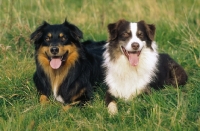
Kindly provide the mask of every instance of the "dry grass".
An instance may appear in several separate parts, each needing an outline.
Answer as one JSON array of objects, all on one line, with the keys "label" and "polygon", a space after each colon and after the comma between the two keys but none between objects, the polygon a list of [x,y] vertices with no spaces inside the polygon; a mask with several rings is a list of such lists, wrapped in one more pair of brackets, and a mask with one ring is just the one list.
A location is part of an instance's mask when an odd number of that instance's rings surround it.
[{"label": "dry grass", "polygon": [[[33,1],[17,0],[0,0],[0,71],[0,130],[153,130],[200,130],[200,119],[199,115],[200,103],[199,101],[200,97],[199,81],[200,75],[200,34],[199,30],[200,26],[200,0],[170,0],[166,1],[158,0],[123,1],[119,0],[98,0],[81,0],[77,1],[73,0],[51,0],[47,1],[43,0]],[[179,89],[175,89],[171,87],[167,87],[167,89],[157,92],[153,92],[152,95],[146,96],[146,95],[136,98],[131,103],[125,103],[119,100],[119,114],[113,118],[108,115],[103,101],[105,93],[101,87],[94,95],[94,100],[85,107],[81,109],[75,107],[67,112],[61,111],[61,105],[52,98],[50,104],[46,106],[41,106],[38,102],[38,96],[32,80],[32,76],[35,69],[34,59],[33,55],[34,51],[33,46],[30,42],[29,36],[44,20],[52,24],[61,23],[67,18],[72,23],[78,26],[84,33],[84,39],[107,40],[107,25],[122,18],[132,21],[144,20],[148,23],[154,23],[157,29],[156,38],[160,52],[167,52],[185,68],[189,76],[189,80],[187,85]]]}]

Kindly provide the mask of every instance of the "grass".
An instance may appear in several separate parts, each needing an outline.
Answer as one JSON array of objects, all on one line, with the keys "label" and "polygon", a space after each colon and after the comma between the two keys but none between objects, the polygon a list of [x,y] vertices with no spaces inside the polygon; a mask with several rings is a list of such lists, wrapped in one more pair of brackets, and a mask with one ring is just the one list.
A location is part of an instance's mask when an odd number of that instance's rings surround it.
[{"label": "grass", "polygon": [[[24,130],[110,130],[133,130],[164,131],[175,130],[179,131],[188,130],[200,130],[200,58],[200,1],[196,0],[170,0],[166,1],[158,0],[140,1],[102,0],[98,1],[92,0],[81,0],[77,1],[71,0],[66,0],[56,1],[58,0],[40,1],[11,0],[3,1],[0,1],[0,90],[0,130],[4,131],[11,130],[19,131]],[[148,23],[154,23],[156,26],[156,40],[158,44],[160,52],[165,52],[169,54],[184,67],[188,74],[189,80],[186,86],[176,89],[167,85],[165,90],[155,91],[150,95],[143,95],[136,98],[130,102],[126,102],[119,100],[119,114],[113,117],[110,117],[104,104],[104,85],[100,85],[98,89],[94,94],[94,100],[90,102],[83,108],[73,107],[69,111],[64,112],[60,103],[51,98],[51,104],[44,106],[40,105],[38,101],[38,95],[32,80],[32,76],[35,70],[35,66],[33,54],[34,50],[32,43],[30,43],[29,36],[44,20],[52,24],[64,22],[66,18],[72,23],[78,26],[84,33],[84,40],[90,39],[97,40],[106,40],[108,35],[107,30],[107,25],[116,21],[122,18],[132,21],[144,20]]]}]

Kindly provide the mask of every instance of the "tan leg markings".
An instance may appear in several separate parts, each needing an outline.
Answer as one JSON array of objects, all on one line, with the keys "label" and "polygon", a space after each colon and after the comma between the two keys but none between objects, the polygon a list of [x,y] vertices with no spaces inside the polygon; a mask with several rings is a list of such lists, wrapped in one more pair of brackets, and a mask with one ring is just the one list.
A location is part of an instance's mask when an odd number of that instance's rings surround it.
[{"label": "tan leg markings", "polygon": [[68,111],[71,107],[80,103],[80,101],[76,101],[76,102],[71,103],[64,106],[63,105],[63,110],[66,111]]},{"label": "tan leg markings", "polygon": [[49,102],[49,100],[47,96],[45,95],[41,95],[40,98],[40,104],[48,104]]}]

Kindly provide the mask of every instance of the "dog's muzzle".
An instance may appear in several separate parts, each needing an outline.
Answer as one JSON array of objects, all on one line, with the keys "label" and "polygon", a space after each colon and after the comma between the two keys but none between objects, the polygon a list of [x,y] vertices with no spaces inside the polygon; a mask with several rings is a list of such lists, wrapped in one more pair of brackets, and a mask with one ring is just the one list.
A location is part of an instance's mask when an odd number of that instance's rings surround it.
[{"label": "dog's muzzle", "polygon": [[132,66],[137,66],[139,63],[139,56],[142,50],[138,51],[128,51],[124,48],[126,47],[121,46],[121,50],[124,55],[126,56],[129,62]]},{"label": "dog's muzzle", "polygon": [[47,56],[47,58],[48,58],[50,62],[50,66],[54,69],[57,69],[61,67],[62,63],[62,62],[66,60],[68,55],[68,51],[66,51],[64,55],[60,56],[56,56],[56,53],[57,55],[59,51],[59,47],[58,49],[56,48],[51,48],[50,51],[53,55],[54,52],[54,55],[52,56],[50,56],[45,52]]}]

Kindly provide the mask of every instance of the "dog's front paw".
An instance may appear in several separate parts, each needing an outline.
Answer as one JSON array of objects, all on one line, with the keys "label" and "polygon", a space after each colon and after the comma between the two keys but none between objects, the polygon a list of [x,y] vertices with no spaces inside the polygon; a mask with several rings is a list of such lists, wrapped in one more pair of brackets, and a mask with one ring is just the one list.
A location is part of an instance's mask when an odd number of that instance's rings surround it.
[{"label": "dog's front paw", "polygon": [[41,95],[40,98],[40,104],[45,105],[43,104],[48,104],[49,102],[49,100],[47,96],[45,95]]},{"label": "dog's front paw", "polygon": [[110,115],[114,115],[118,113],[118,110],[116,102],[110,102],[108,105],[108,112]]},{"label": "dog's front paw", "polygon": [[64,111],[68,111],[71,107],[79,104],[80,102],[81,101],[76,101],[74,102],[73,102],[69,104],[63,105],[63,107]]}]

